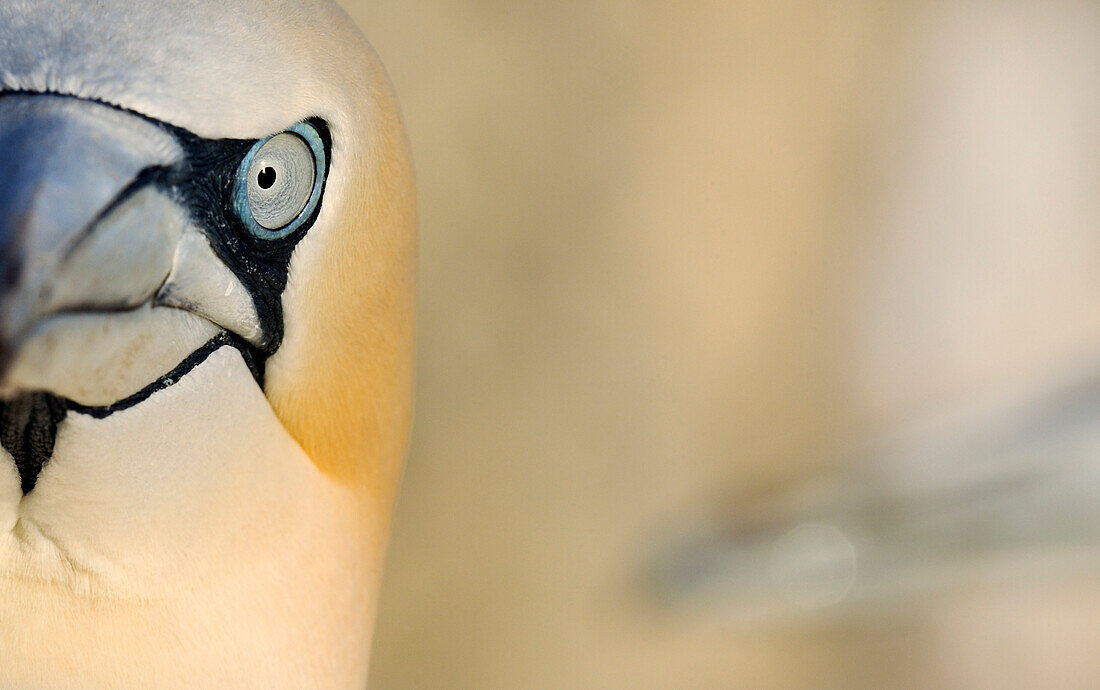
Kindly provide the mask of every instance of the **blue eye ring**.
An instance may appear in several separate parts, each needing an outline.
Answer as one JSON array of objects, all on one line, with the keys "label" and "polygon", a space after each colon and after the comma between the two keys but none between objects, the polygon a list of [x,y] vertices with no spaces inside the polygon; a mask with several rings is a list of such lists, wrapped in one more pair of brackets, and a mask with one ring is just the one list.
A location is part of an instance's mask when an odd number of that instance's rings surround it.
[{"label": "blue eye ring", "polygon": [[314,164],[314,177],[312,190],[304,207],[288,224],[275,229],[264,228],[254,219],[248,199],[248,178],[252,162],[259,150],[277,134],[260,140],[255,143],[244,157],[238,167],[233,192],[233,207],[237,216],[253,236],[266,240],[275,240],[285,238],[298,229],[311,218],[319,203],[324,183],[327,164],[324,144],[317,130],[308,122],[300,122],[288,128],[285,132],[295,134],[303,140],[313,154]]}]

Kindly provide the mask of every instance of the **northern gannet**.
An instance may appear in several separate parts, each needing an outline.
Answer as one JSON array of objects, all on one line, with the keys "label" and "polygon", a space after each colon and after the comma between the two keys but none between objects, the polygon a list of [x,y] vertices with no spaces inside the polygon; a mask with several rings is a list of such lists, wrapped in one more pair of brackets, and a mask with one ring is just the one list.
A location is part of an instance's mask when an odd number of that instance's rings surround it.
[{"label": "northern gannet", "polygon": [[0,442],[0,688],[351,688],[365,685],[382,556],[411,416],[415,231],[413,177],[402,121],[384,70],[358,30],[338,6],[325,1],[179,0],[174,2],[5,0],[0,6]]}]

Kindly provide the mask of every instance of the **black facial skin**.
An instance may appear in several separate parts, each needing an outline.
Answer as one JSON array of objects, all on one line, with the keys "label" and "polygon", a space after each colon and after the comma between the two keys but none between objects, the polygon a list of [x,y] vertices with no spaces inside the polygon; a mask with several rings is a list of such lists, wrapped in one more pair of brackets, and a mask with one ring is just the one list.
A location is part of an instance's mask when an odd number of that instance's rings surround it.
[{"label": "black facial skin", "polygon": [[320,200],[309,219],[287,237],[271,240],[254,236],[235,213],[233,199],[238,169],[242,160],[257,140],[203,139],[186,130],[126,110],[171,132],[180,144],[185,154],[177,165],[144,169],[100,214],[100,219],[135,192],[150,185],[162,190],[188,211],[193,223],[206,234],[216,255],[235,275],[252,296],[264,338],[263,347],[255,347],[235,334],[224,330],[170,371],[133,395],[105,407],[88,407],[45,391],[28,392],[0,402],[0,445],[10,452],[18,469],[23,495],[32,492],[43,467],[52,454],[58,429],[69,411],[102,418],[142,402],[156,392],[175,383],[224,344],[238,348],[258,384],[262,387],[265,362],[281,345],[283,333],[282,293],[286,286],[289,262],[294,249],[315,221],[323,202],[332,147],[327,123],[315,117],[308,120],[321,137],[326,160]]},{"label": "black facial skin", "polygon": [[[249,232],[233,210],[233,194],[237,171],[243,157],[254,144],[255,140],[204,140],[180,129],[171,129],[185,149],[186,167],[176,166],[165,170],[162,178],[154,183],[172,192],[178,202],[188,209],[194,221],[207,235],[216,254],[237,277],[253,297],[262,330],[266,337],[261,362],[276,351],[281,343],[283,332],[281,296],[286,284],[289,262],[294,248],[313,224],[321,207],[319,203],[308,220],[287,237],[274,240],[259,238]],[[326,161],[331,158],[331,139],[325,122],[315,118],[308,121],[319,134],[323,144]],[[326,165],[322,182],[322,201],[328,170]]]}]

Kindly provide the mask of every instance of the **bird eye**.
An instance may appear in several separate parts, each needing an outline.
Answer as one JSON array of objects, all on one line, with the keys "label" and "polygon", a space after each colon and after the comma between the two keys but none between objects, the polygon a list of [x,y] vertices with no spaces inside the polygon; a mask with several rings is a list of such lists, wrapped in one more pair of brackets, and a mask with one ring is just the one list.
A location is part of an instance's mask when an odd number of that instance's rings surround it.
[{"label": "bird eye", "polygon": [[263,239],[277,239],[289,235],[311,216],[319,200],[325,168],[324,148],[316,130],[308,123],[300,123],[289,130],[256,143],[242,161],[238,169],[234,201],[235,210],[251,233]]}]

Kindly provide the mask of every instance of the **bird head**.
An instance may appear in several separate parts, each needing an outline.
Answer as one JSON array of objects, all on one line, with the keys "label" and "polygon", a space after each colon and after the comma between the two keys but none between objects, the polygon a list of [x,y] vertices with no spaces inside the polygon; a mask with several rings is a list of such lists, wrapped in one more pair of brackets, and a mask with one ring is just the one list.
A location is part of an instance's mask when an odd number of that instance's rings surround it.
[{"label": "bird head", "polygon": [[230,345],[244,361],[279,421],[322,473],[336,483],[362,489],[386,514],[400,467],[411,410],[414,213],[413,175],[403,126],[387,77],[371,49],[343,12],[328,2],[217,1],[57,3],[50,0],[20,0],[0,6],[0,353],[1,438],[19,466],[24,494],[30,491],[49,456],[57,419],[72,411],[101,416],[144,404],[177,383],[214,351]]},{"label": "bird head", "polygon": [[174,0],[170,2],[9,0],[0,3],[0,458],[0,682],[15,687],[187,687],[197,678],[211,687],[362,687],[365,677],[381,562],[411,414],[415,234],[413,175],[403,125],[387,76],[362,35],[340,8],[327,0]]}]

